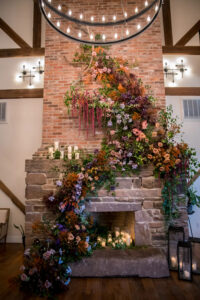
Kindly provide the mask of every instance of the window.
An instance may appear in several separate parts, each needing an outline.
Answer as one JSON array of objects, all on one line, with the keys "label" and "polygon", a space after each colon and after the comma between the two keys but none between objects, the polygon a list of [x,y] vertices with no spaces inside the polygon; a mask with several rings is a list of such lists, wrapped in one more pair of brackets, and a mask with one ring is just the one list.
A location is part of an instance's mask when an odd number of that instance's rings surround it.
[{"label": "window", "polygon": [[6,102],[0,102],[0,123],[2,123],[6,122]]},{"label": "window", "polygon": [[183,104],[184,116],[185,119],[195,119],[199,118],[200,120],[200,99],[186,99],[188,100],[183,100]]}]

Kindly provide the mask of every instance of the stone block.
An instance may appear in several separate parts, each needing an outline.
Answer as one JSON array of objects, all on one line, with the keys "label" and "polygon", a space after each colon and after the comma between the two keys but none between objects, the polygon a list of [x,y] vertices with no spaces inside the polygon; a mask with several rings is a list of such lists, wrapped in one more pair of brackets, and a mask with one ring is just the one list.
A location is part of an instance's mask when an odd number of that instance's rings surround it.
[{"label": "stone block", "polygon": [[28,174],[27,175],[26,180],[26,184],[29,185],[44,185],[46,182],[46,175],[41,173],[30,173]]},{"label": "stone block", "polygon": [[55,170],[55,168],[58,170],[62,168],[63,164],[63,161],[61,160],[56,160],[43,159],[39,160],[26,160],[25,165],[25,171],[29,173],[46,173]]},{"label": "stone block", "polygon": [[153,222],[149,223],[150,228],[159,228],[163,227],[164,223],[165,222],[158,221],[160,222]]},{"label": "stone block", "polygon": [[116,197],[134,197],[141,198],[152,197],[150,198],[159,197],[161,194],[161,190],[159,189],[134,189],[130,190],[126,189],[116,190],[115,193]]},{"label": "stone block", "polygon": [[130,177],[117,177],[116,180],[116,189],[131,189],[132,187],[132,180],[134,180]]},{"label": "stone block", "polygon": [[51,190],[44,190],[40,187],[42,186],[32,185],[28,185],[26,188],[26,198],[29,199],[35,199],[44,198],[42,197],[49,194],[53,191]]},{"label": "stone block", "polygon": [[92,202],[90,203],[86,203],[86,210],[90,212],[119,212],[134,211],[141,210],[141,205],[138,203],[129,203],[109,202]]},{"label": "stone block", "polygon": [[144,201],[143,204],[143,208],[146,209],[151,209],[155,206],[154,205],[153,201]]},{"label": "stone block", "polygon": [[136,211],[135,214],[135,222],[138,223],[145,223],[152,222],[153,220],[153,219],[149,214],[148,212],[144,210],[139,210],[141,211]]},{"label": "stone block", "polygon": [[142,187],[144,188],[151,189],[153,188],[157,188],[161,187],[161,182],[153,176],[148,176],[150,177],[143,177],[142,180]]},{"label": "stone block", "polygon": [[135,226],[135,245],[137,246],[152,245],[151,232],[149,227],[148,224],[144,223],[137,223],[136,221]]},{"label": "stone block", "polygon": [[140,177],[144,177],[153,176],[154,167],[153,166],[150,166],[146,167],[145,169],[145,167],[141,169],[140,174],[139,173]]}]

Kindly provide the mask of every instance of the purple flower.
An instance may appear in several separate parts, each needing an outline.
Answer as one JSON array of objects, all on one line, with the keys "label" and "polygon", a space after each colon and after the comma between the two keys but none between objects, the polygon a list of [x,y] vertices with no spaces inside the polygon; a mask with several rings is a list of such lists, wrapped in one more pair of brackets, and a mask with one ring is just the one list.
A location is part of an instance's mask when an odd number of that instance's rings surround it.
[{"label": "purple flower", "polygon": [[29,256],[30,254],[30,248],[27,248],[24,253],[25,256]]},{"label": "purple flower", "polygon": [[121,103],[123,104],[120,104],[120,108],[123,109],[125,108],[125,104]]},{"label": "purple flower", "polygon": [[121,115],[119,114],[117,114],[116,117],[117,119],[121,119]]},{"label": "purple flower", "polygon": [[124,125],[123,130],[127,130],[128,128],[129,127],[125,126]]},{"label": "purple flower", "polygon": [[24,273],[22,273],[20,277],[22,281],[26,282],[29,281],[29,277]]},{"label": "purple flower", "polygon": [[47,290],[49,288],[53,285],[47,280],[46,280],[44,285]]},{"label": "purple flower", "polygon": [[127,157],[131,157],[132,155],[132,153],[130,151],[127,155]]},{"label": "purple flower", "polygon": [[51,196],[47,199],[51,202],[53,202],[55,199],[55,197],[53,196]]},{"label": "purple flower", "polygon": [[117,124],[121,124],[122,121],[119,119],[117,120]]},{"label": "purple flower", "polygon": [[63,186],[62,185],[62,183],[59,179],[57,182],[56,180],[56,185],[59,187]]},{"label": "purple flower", "polygon": [[138,167],[138,165],[137,164],[133,164],[132,167],[132,169],[137,169]]},{"label": "purple flower", "polygon": [[107,124],[108,127],[112,127],[112,125],[113,125],[111,120],[109,120]]}]

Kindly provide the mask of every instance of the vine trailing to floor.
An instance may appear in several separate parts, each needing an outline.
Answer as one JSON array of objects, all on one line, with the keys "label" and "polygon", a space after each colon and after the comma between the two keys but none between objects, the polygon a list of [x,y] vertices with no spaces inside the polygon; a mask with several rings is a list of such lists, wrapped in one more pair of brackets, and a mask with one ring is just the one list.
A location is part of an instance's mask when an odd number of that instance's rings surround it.
[{"label": "vine trailing to floor", "polygon": [[[181,200],[177,186],[183,183],[185,195],[187,191],[187,181],[198,166],[194,152],[184,142],[176,143],[175,136],[180,133],[180,127],[177,123],[177,119],[172,117],[172,109],[160,110],[156,105],[156,100],[146,92],[142,82],[131,71],[127,62],[121,58],[114,58],[108,53],[108,49],[100,47],[93,47],[82,45],[80,51],[75,54],[74,63],[85,63],[87,67],[87,73],[83,75],[82,82],[78,80],[65,95],[65,102],[71,114],[79,115],[79,128],[85,128],[87,136],[95,133],[95,128],[99,126],[103,131],[105,136],[102,142],[102,148],[91,155],[82,155],[79,161],[73,162],[66,159],[65,166],[65,173],[62,181],[57,181],[57,192],[44,198],[45,203],[55,216],[54,221],[45,220],[33,225],[35,232],[41,232],[48,238],[44,241],[36,238],[31,248],[25,251],[24,264],[21,268],[20,283],[22,287],[37,294],[50,297],[69,286],[71,270],[68,264],[85,256],[91,255],[93,250],[98,246],[97,234],[98,230],[90,216],[85,211],[85,200],[87,196],[98,192],[98,189],[104,185],[109,189],[115,184],[115,176],[120,173],[126,176],[140,171],[141,168],[150,164],[154,166],[154,172],[156,176],[163,180],[163,209],[169,222],[177,216],[178,209],[177,207]],[[94,80],[99,86],[94,92],[88,87]],[[60,153],[56,153],[55,159],[60,158]],[[117,244],[118,249],[125,246]]]}]

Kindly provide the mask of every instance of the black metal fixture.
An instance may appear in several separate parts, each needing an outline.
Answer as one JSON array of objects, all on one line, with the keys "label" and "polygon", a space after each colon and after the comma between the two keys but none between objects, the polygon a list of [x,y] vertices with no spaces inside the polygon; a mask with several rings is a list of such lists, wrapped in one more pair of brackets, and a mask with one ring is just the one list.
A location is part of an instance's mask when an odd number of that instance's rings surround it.
[{"label": "black metal fixture", "polygon": [[27,68],[25,64],[22,67],[21,75],[18,75],[17,78],[17,82],[19,78],[23,80],[23,82],[27,81],[28,83],[28,88],[33,88],[33,85],[34,81],[38,81],[40,80],[40,76],[44,73],[44,70],[42,66],[40,61],[38,61],[38,65],[31,67]]},{"label": "black metal fixture", "polygon": [[163,0],[155,0],[140,2],[142,1],[136,2],[121,0],[115,1],[115,5],[112,9],[110,6],[109,0],[105,1],[99,0],[96,2],[89,4],[84,0],[79,1],[79,6],[78,10],[76,1],[71,2],[64,0],[57,1],[51,0],[38,0],[41,8],[42,13],[51,27],[64,36],[75,41],[92,45],[103,45],[114,44],[128,40],[137,36],[146,30],[155,20],[160,10]]},{"label": "black metal fixture", "polygon": [[177,250],[177,246],[179,241],[184,241],[185,237],[184,228],[182,227],[173,226],[169,226],[168,231],[168,259],[169,269],[172,270],[178,270],[178,265]]},{"label": "black metal fixture", "polygon": [[42,62],[38,61],[38,66],[32,68],[36,71],[34,72],[38,72],[41,76],[44,72],[44,69],[42,68],[41,63]]},{"label": "black metal fixture", "polygon": [[26,66],[24,65],[23,64],[23,69],[21,73],[22,75],[19,76],[19,78],[22,78],[23,82],[27,79],[28,79],[29,85],[29,87],[32,87],[32,80],[35,76],[36,75],[32,74],[31,70],[29,71],[26,70]]},{"label": "black metal fixture", "polygon": [[184,66],[184,62],[182,58],[181,61],[181,62],[175,65],[175,68],[171,68],[167,62],[165,62],[164,69],[164,73],[166,78],[171,77],[172,79],[173,84],[175,81],[175,77],[179,75],[180,73],[182,78],[183,78],[184,72],[188,70],[187,69],[185,65]]},{"label": "black metal fixture", "polygon": [[200,238],[198,238],[190,237],[189,240],[191,242],[192,246],[192,273],[196,274],[200,274]]},{"label": "black metal fixture", "polygon": [[190,241],[179,241],[177,247],[178,266],[178,274],[179,280],[193,281],[192,280],[192,246]]}]

